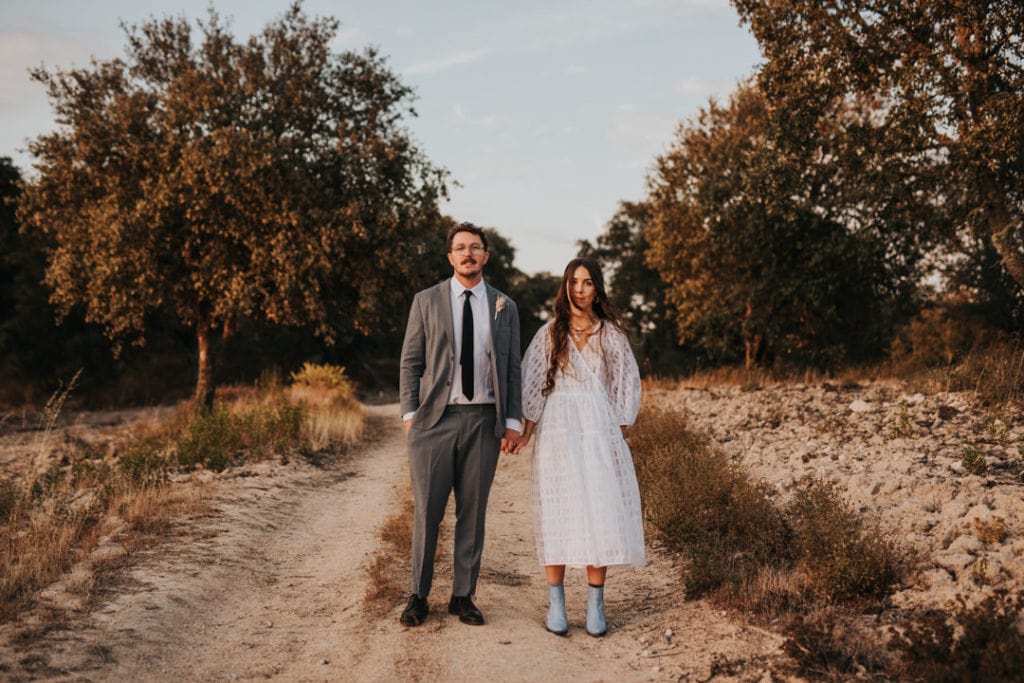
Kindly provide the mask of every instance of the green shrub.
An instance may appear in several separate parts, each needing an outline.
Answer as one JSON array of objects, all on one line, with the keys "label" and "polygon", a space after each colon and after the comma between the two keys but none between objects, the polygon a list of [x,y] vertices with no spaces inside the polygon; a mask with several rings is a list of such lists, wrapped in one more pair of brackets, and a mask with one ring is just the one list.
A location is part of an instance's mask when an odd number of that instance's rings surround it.
[{"label": "green shrub", "polygon": [[256,405],[233,412],[223,405],[218,403],[212,410],[199,413],[190,421],[183,436],[176,441],[177,462],[184,467],[205,467],[214,471],[221,471],[234,462],[243,450],[248,458],[257,459],[298,446],[301,428],[306,415],[303,407],[289,404]]},{"label": "green shrub", "polygon": [[953,615],[937,609],[920,614],[901,631],[893,630],[893,647],[902,654],[898,672],[904,680],[944,681],[984,681],[993,683],[1019,681],[1024,670],[1024,638],[1019,625],[1024,607],[1024,591],[1012,596],[1002,588],[972,608],[968,608],[962,597]]},{"label": "green shrub", "polygon": [[257,454],[276,453],[297,444],[304,415],[303,409],[299,406],[288,404],[274,406],[257,406],[234,417],[239,424],[242,437],[242,447],[254,450]]},{"label": "green shrub", "polygon": [[964,449],[964,453],[961,462],[966,472],[980,476],[986,474],[988,469],[987,461],[982,452],[973,446],[969,446]]},{"label": "green shrub", "polygon": [[866,599],[880,599],[888,595],[904,573],[908,560],[892,536],[869,524],[846,504],[831,483],[809,478],[800,484],[786,510],[786,516],[794,536],[793,550],[796,559],[815,579],[814,588],[824,600],[854,601]]},{"label": "green shrub", "polygon": [[186,433],[177,440],[176,445],[178,463],[186,468],[205,467],[214,471],[223,471],[232,460],[235,453],[242,448],[242,431],[238,422],[224,405],[216,405],[212,410],[200,412],[189,422]]},{"label": "green shrub", "polygon": [[158,443],[143,441],[130,444],[122,451],[118,455],[117,463],[121,471],[130,483],[136,487],[144,489],[164,485],[168,479],[169,462]]}]

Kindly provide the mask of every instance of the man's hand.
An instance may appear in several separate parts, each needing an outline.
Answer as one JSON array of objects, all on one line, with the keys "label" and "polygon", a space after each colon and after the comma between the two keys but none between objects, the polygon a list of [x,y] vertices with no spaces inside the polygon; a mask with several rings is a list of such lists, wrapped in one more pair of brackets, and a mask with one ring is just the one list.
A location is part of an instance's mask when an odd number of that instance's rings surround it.
[{"label": "man's hand", "polygon": [[518,452],[517,447],[520,440],[520,432],[507,427],[500,441],[500,451],[505,454],[514,454]]},{"label": "man's hand", "polygon": [[519,439],[518,443],[514,446],[513,454],[517,454],[521,452],[525,448],[529,441],[531,437],[528,435],[524,435]]}]

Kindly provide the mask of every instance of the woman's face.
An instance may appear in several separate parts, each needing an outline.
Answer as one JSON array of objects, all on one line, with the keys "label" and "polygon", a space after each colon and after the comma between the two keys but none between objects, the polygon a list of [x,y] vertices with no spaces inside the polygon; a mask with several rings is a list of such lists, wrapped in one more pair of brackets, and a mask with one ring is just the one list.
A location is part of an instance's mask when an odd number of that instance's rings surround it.
[{"label": "woman's face", "polygon": [[588,314],[592,313],[594,298],[596,293],[596,289],[590,274],[585,266],[580,265],[576,269],[567,285],[569,298],[573,306]]}]

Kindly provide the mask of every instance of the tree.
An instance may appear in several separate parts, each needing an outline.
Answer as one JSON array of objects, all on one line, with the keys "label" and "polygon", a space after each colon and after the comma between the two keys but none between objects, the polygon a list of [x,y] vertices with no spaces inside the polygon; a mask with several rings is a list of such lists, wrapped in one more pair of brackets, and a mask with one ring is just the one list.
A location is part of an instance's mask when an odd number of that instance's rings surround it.
[{"label": "tree", "polygon": [[[724,106],[711,102],[694,120],[681,124],[670,150],[658,159],[649,183],[648,260],[668,286],[667,299],[673,310],[680,342],[698,343],[715,361],[743,360],[747,366],[777,363],[824,366],[878,352],[885,344],[894,312],[900,310],[917,285],[921,252],[914,214],[895,211],[899,189],[887,190],[867,212],[863,200],[880,185],[869,162],[850,151],[853,130],[870,120],[871,112],[848,105],[837,107],[829,125],[805,132],[799,141],[785,138],[788,130],[777,126],[764,96],[755,82],[742,85]],[[881,215],[904,216],[910,223],[897,229],[881,230]]]},{"label": "tree", "polygon": [[197,24],[202,39],[195,45],[191,25],[183,19],[151,20],[126,30],[127,57],[67,71],[34,70],[32,77],[45,86],[57,115],[58,129],[30,143],[39,177],[26,185],[19,213],[26,229],[42,232],[50,242],[46,279],[55,305],[64,314],[77,304],[115,340],[144,343],[147,314],[168,308],[196,335],[198,354],[197,400],[208,405],[213,393],[213,333],[230,338],[241,316],[259,323],[311,327],[329,343],[394,326],[425,273],[420,261],[436,246],[440,223],[436,200],[445,193],[445,172],[429,164],[401,125],[412,95],[375,52],[332,54],[329,46],[340,25],[335,19],[308,19],[297,2],[279,19],[244,42],[237,42],[212,8],[206,21]]},{"label": "tree", "polygon": [[904,165],[904,178],[931,178],[948,214],[947,231],[969,226],[995,247],[1004,266],[1019,286],[1024,286],[1024,74],[1024,5],[1014,0],[951,0],[944,2],[893,0],[732,0],[742,20],[750,25],[766,59],[759,76],[779,120],[806,132],[827,118],[830,103],[853,94],[878,101],[881,120],[863,144],[884,152],[890,162]]}]

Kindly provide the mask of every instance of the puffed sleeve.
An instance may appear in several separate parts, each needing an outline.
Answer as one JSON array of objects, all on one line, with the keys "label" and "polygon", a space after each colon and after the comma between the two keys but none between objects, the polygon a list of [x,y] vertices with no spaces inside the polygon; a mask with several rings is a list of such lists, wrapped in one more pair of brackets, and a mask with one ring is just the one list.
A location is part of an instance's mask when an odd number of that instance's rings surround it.
[{"label": "puffed sleeve", "polygon": [[620,425],[631,426],[634,422],[639,411],[641,398],[641,382],[638,367],[627,337],[623,332],[612,329],[605,350],[606,356],[605,361],[608,374],[608,393],[617,415]]},{"label": "puffed sleeve", "polygon": [[550,329],[550,323],[546,323],[534,336],[522,360],[522,384],[523,418],[535,422],[539,422],[547,398],[542,393],[551,351]]}]

